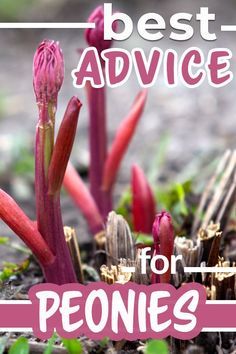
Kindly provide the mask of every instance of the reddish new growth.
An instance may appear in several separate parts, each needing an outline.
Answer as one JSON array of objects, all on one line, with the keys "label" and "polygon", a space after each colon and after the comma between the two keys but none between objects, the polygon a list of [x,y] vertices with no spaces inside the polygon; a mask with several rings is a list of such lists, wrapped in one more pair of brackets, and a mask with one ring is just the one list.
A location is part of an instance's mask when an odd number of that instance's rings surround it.
[{"label": "reddish new growth", "polygon": [[62,52],[58,43],[50,40],[45,40],[39,46],[34,57],[33,76],[33,81],[36,98],[39,110],[39,116],[36,131],[35,154],[35,181],[36,201],[37,223],[31,221],[14,201],[13,199],[4,192],[0,190],[0,216],[17,235],[28,245],[39,261],[43,270],[46,281],[58,284],[71,283],[77,281],[68,249],[66,244],[62,221],[60,205],[60,192],[62,183],[74,140],[81,104],[77,97],[72,97],[69,102],[60,127],[55,144],[54,143],[54,132],[55,118],[58,94],[63,82],[64,74],[64,62]]},{"label": "reddish new growth", "polygon": [[[64,184],[65,187],[86,218],[93,235],[97,232],[101,231],[109,213],[113,208],[113,191],[120,166],[137,127],[145,106],[147,96],[147,92],[143,91],[138,94],[131,109],[118,128],[110,148],[107,145],[108,138],[107,134],[106,99],[106,92],[105,87],[99,88],[94,88],[88,82],[86,88],[88,100],[89,112],[89,134],[90,156],[89,179],[90,191],[86,190],[87,186],[81,187],[81,179],[76,178],[75,170],[73,168],[73,173],[66,172],[66,176]],[[94,22],[97,26],[93,29],[86,29],[85,36],[88,45],[96,47],[99,53],[103,50],[109,48],[113,42],[104,40],[104,15],[103,8],[100,6],[94,10],[88,20],[88,22]],[[117,26],[117,22],[113,22],[113,30],[115,31]],[[93,216],[87,209],[96,210]],[[86,200],[90,204],[81,203],[81,200]]]},{"label": "reddish new growth", "polygon": [[153,220],[155,219],[156,211],[156,205],[154,196],[151,188],[146,178],[144,173],[140,167],[136,165],[133,165],[132,170],[132,179],[131,183],[132,189],[132,207],[133,223],[134,231],[141,232],[149,235],[152,231]]},{"label": "reddish new growth", "polygon": [[36,97],[38,103],[47,103],[50,101],[57,101],[57,96],[60,89],[62,85],[64,77],[64,64],[63,55],[58,43],[51,40],[44,40],[39,46],[36,52],[34,57],[33,74],[33,84]]},{"label": "reddish new growth", "polygon": [[[88,17],[88,22],[95,23],[95,28],[93,29],[86,29],[85,32],[85,38],[89,46],[95,46],[98,51],[99,52],[103,52],[102,51],[110,48],[112,44],[112,40],[104,40],[104,13],[103,6],[98,6],[91,14],[89,18]],[[113,30],[115,31],[117,26],[117,22],[113,22]]]},{"label": "reddish new growth", "polygon": [[[168,260],[170,265],[171,259],[171,255],[173,254],[174,244],[174,229],[172,223],[172,219],[170,214],[164,211],[158,214],[157,213],[155,220],[153,224],[153,229],[152,231],[154,243],[154,255],[161,255],[165,256]],[[171,278],[171,273],[170,267],[167,272],[162,275],[152,274],[152,283],[160,282],[165,283],[169,283]],[[157,261],[157,269],[160,269],[161,265],[159,266],[160,261]]]}]

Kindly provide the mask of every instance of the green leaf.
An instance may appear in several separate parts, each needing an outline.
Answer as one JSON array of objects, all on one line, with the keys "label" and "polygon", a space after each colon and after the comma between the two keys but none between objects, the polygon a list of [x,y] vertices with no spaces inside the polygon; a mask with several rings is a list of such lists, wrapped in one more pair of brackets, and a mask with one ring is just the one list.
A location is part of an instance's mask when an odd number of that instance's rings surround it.
[{"label": "green leaf", "polygon": [[129,220],[131,206],[132,200],[132,196],[131,191],[132,190],[128,189],[127,190],[123,192],[118,202],[118,205],[116,209],[116,213],[122,215],[126,220],[129,224],[131,224],[131,220]]},{"label": "green leaf", "polygon": [[54,333],[52,337],[49,339],[46,347],[43,353],[44,354],[51,354],[53,351],[53,347],[57,338],[58,338],[56,333]]},{"label": "green leaf", "polygon": [[145,354],[169,354],[169,351],[168,346],[166,342],[162,340],[152,340],[147,343],[145,351]]},{"label": "green leaf", "polygon": [[107,347],[107,346],[109,342],[109,337],[104,337],[101,341],[100,339],[100,344],[101,348],[103,348]]},{"label": "green leaf", "polygon": [[8,243],[9,239],[8,237],[0,237],[0,245]]},{"label": "green leaf", "polygon": [[4,267],[0,272],[0,281],[5,281],[11,277],[13,275],[21,274],[22,273],[29,268],[30,261],[28,257],[24,262],[19,265],[14,263],[9,262],[5,262],[3,263]]},{"label": "green leaf", "polygon": [[9,354],[29,354],[29,346],[27,338],[21,337],[19,338],[18,338],[16,342],[10,347]]},{"label": "green leaf", "polygon": [[158,179],[162,166],[164,163],[166,159],[167,151],[169,147],[170,140],[170,136],[166,133],[164,133],[161,137],[160,141],[158,141],[155,150],[153,154],[154,157],[151,161],[150,167],[148,171],[148,178],[151,184],[155,184]]},{"label": "green leaf", "polygon": [[19,156],[17,158],[14,164],[13,169],[14,173],[20,176],[26,176],[24,175],[32,176],[34,172],[34,157],[30,151],[25,147],[21,147],[20,150]]},{"label": "green leaf", "polygon": [[183,183],[178,183],[171,185],[166,188],[161,188],[157,189],[156,194],[158,202],[159,208],[159,209],[163,208],[169,211],[172,215],[174,219],[178,219],[181,215],[181,217],[186,216],[190,213],[190,209],[186,201],[187,196],[191,193],[192,187],[192,181],[186,181]]},{"label": "green leaf", "polygon": [[63,344],[66,349],[67,349],[69,354],[81,354],[83,353],[83,349],[80,341],[76,339],[62,339]]},{"label": "green leaf", "polygon": [[185,200],[185,193],[184,186],[182,184],[178,183],[177,185],[176,183],[176,190],[179,201],[180,207],[180,213],[181,213],[186,216],[188,213],[188,211],[187,206]]},{"label": "green leaf", "polygon": [[3,354],[5,350],[6,345],[8,340],[8,337],[4,336],[5,337],[1,337],[0,340],[0,354]]},{"label": "green leaf", "polygon": [[153,244],[153,237],[150,235],[145,234],[141,233],[134,233],[134,237],[136,245],[137,244],[143,244],[147,246],[152,246]]},{"label": "green leaf", "polygon": [[118,202],[117,210],[121,209],[122,211],[122,209],[127,207],[127,205],[129,205],[132,199],[132,197],[130,189],[128,189],[124,191],[121,196]]}]

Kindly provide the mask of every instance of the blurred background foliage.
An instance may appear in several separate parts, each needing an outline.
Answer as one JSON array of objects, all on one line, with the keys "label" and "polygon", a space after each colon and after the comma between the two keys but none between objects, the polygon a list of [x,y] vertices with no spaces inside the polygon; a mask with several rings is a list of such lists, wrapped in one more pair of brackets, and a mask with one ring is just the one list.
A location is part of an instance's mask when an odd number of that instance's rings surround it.
[{"label": "blurred background foliage", "polygon": [[38,1],[34,0],[1,0],[0,3],[0,12],[1,20],[4,21],[11,21],[16,20],[21,17],[22,14],[30,7],[34,6],[34,4]]}]

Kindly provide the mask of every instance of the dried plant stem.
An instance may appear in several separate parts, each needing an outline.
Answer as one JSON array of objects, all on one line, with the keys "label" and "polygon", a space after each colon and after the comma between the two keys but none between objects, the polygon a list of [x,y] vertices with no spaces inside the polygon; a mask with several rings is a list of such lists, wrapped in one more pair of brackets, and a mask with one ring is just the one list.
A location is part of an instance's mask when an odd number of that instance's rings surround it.
[{"label": "dried plant stem", "polygon": [[106,230],[106,243],[105,245],[107,257],[107,266],[115,265],[119,265],[120,258],[129,259],[132,261],[134,260],[134,243],[132,235],[128,224],[124,218],[120,215],[118,215],[113,211],[109,213]]},{"label": "dried plant stem", "polygon": [[204,229],[208,226],[211,220],[218,223],[221,223],[221,227],[223,228],[223,223],[227,222],[227,220],[224,220],[226,216],[232,207],[235,201],[236,182],[235,180],[236,158],[236,151],[231,152],[229,149],[225,153],[219,163],[215,173],[212,177],[207,186],[202,196],[195,218],[192,229],[192,235],[195,236],[197,232],[200,227]]},{"label": "dried plant stem", "polygon": [[64,231],[67,245],[71,256],[77,278],[79,282],[80,283],[84,283],[84,279],[83,274],[79,247],[76,233],[74,229],[66,226],[65,228],[64,226]]},{"label": "dried plant stem", "polygon": [[224,199],[223,204],[220,209],[216,219],[216,223],[221,222],[222,221],[224,216],[229,210],[232,204],[233,205],[235,203],[236,199],[236,170],[235,172],[235,176],[231,186],[226,195]]},{"label": "dried plant stem", "polygon": [[147,270],[145,274],[142,274],[141,271],[141,264],[140,257],[139,257],[141,253],[141,249],[137,249],[135,261],[135,272],[132,277],[133,281],[138,284],[142,284],[146,285],[150,284],[150,280],[148,274],[150,274],[150,267],[147,261],[146,265],[147,269]]},{"label": "dried plant stem", "polygon": [[[210,290],[211,299],[218,300],[223,300],[221,299],[230,300],[235,300],[236,296],[235,288],[236,282],[236,278],[234,273],[213,273],[211,279],[211,292]],[[220,260],[218,264],[221,268],[223,266],[228,267],[230,266],[230,262]]]},{"label": "dried plant stem", "polygon": [[205,229],[201,228],[200,229],[198,233],[198,237],[200,241],[200,250],[198,264],[200,264],[204,262],[209,266],[215,266],[218,262],[220,243],[221,235],[220,228],[220,224],[214,224],[211,222]]},{"label": "dried plant stem", "polygon": [[218,165],[215,173],[211,178],[204,191],[201,198],[198,208],[196,212],[194,221],[192,229],[192,235],[195,235],[198,230],[200,227],[201,222],[201,218],[208,201],[209,197],[212,193],[215,184],[217,180],[222,173],[224,169],[230,155],[230,150],[227,150],[221,159]]},{"label": "dried plant stem", "polygon": [[208,267],[216,267],[214,266],[218,263],[219,255],[220,246],[221,236],[221,232],[217,233],[212,242],[212,243],[208,259],[207,264]]},{"label": "dried plant stem", "polygon": [[220,181],[207,210],[204,217],[202,225],[203,228],[207,226],[210,222],[214,216],[215,213],[218,209],[225,195],[225,190],[228,186],[230,182],[231,184],[232,177],[235,173],[236,159],[236,151],[234,151],[231,155],[228,163]]}]

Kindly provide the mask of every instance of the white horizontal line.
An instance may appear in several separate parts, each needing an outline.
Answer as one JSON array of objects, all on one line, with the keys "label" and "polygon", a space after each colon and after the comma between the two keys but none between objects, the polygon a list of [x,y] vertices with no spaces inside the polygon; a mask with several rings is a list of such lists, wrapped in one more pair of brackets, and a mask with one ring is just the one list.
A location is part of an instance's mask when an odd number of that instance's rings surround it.
[{"label": "white horizontal line", "polygon": [[236,327],[224,327],[226,328],[222,327],[216,327],[210,328],[212,327],[208,327],[204,328],[200,331],[203,332],[236,332]]},{"label": "white horizontal line", "polygon": [[184,267],[184,272],[187,273],[236,273],[236,267]]},{"label": "white horizontal line", "polygon": [[91,29],[95,28],[95,23],[67,23],[41,22],[28,23],[26,22],[21,23],[19,22],[4,22],[0,23],[0,29]]},{"label": "white horizontal line", "polygon": [[31,328],[26,328],[16,327],[14,328],[0,328],[0,332],[33,332],[33,329]]},{"label": "white horizontal line", "polygon": [[208,305],[222,305],[220,304],[225,305],[236,305],[236,300],[207,300],[206,303]]},{"label": "white horizontal line", "polygon": [[30,305],[33,303],[29,300],[0,300],[0,305],[20,305],[18,304],[23,305]]},{"label": "white horizontal line", "polygon": [[135,267],[123,267],[122,265],[121,270],[122,268],[122,272],[127,273],[134,273],[135,271]]},{"label": "white horizontal line", "polygon": [[221,31],[226,31],[227,32],[232,31],[236,31],[236,25],[222,25],[221,27]]}]

